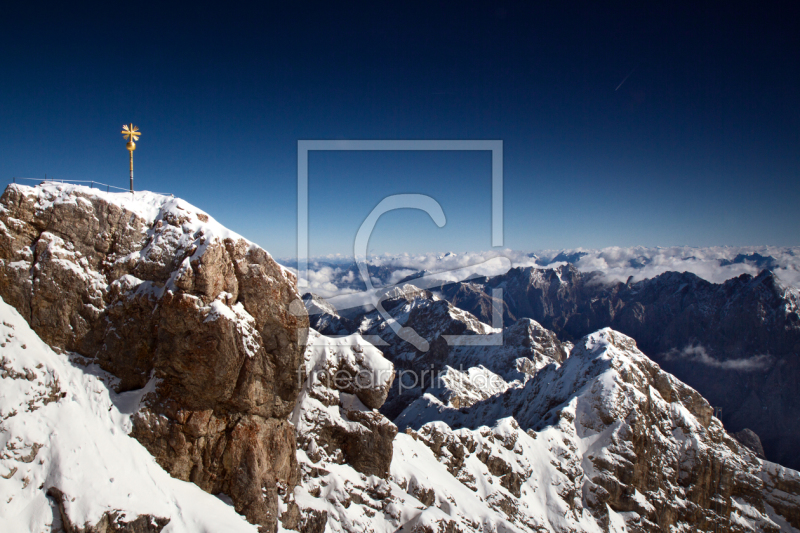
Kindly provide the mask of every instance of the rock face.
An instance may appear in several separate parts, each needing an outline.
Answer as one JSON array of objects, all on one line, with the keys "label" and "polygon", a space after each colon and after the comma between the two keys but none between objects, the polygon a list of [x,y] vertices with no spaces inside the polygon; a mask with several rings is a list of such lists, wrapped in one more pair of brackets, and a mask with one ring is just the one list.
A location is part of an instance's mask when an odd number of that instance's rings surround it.
[{"label": "rock face", "polygon": [[[432,376],[445,368],[453,347],[447,340],[448,336],[486,335],[496,331],[472,315],[435,296],[430,292],[409,284],[394,289],[384,297],[383,306],[392,319],[401,326],[412,330],[427,343],[427,351],[422,350],[398,336],[383,317],[375,310],[359,316],[353,321],[357,326],[356,332],[380,346],[386,356],[398,369],[398,382],[392,389],[386,403],[380,411],[392,420],[426,388],[431,386]],[[419,370],[425,368],[428,380]]]},{"label": "rock face", "polygon": [[764,460],[761,475],[764,485],[764,494],[765,502],[773,508],[777,518],[784,530],[790,531],[787,525],[800,531],[800,473]]},{"label": "rock face", "polygon": [[[324,514],[330,531],[444,531],[465,533],[478,530],[511,532],[542,531],[585,532],[631,531],[638,532],[685,531],[765,532],[794,531],[800,499],[797,473],[762,461],[727,434],[708,403],[698,393],[662,370],[638,350],[632,339],[608,328],[579,340],[566,358],[549,363],[521,382],[464,405],[447,404],[428,390],[396,420],[407,429],[394,437],[391,465],[388,476],[354,468],[342,454],[318,444],[320,435],[331,434],[331,428],[348,426],[354,396],[317,386],[315,390],[305,387],[296,411],[299,436],[309,435],[298,451],[303,479],[295,495],[299,507],[313,511],[321,526]],[[318,353],[307,352],[307,368],[339,368],[338,360],[351,358],[356,336],[348,339],[319,339],[323,346]],[[375,435],[353,425],[352,434]]]},{"label": "rock face", "polygon": [[[664,531],[791,532],[800,525],[800,474],[762,460],[726,433],[707,400],[641,353],[632,338],[607,328],[570,343],[532,318],[508,319],[500,345],[484,346],[474,340],[501,332],[430,292],[407,286],[389,295],[385,306],[394,321],[416,330],[428,343],[428,350],[415,348],[392,333],[391,323],[374,312],[337,322],[336,334],[354,326],[354,334],[333,339],[307,328],[306,308],[317,307],[323,315],[339,315],[321,299],[298,300],[293,277],[262,251],[182,201],[149,194],[109,195],[79,187],[47,185],[34,188],[10,186],[0,200],[0,295],[18,310],[0,301],[0,477],[0,529],[105,532],[275,531],[280,527],[305,532],[494,532],[557,531],[561,532]],[[662,285],[616,286],[616,298],[587,303],[630,326],[681,311],[690,316],[715,302],[698,283],[682,299],[669,276]],[[517,293],[505,314],[541,309],[547,323],[563,334],[571,327],[583,327],[577,305],[587,289],[572,270],[508,278],[507,291],[523,281],[535,289]],[[422,368],[443,372],[441,381],[418,386],[405,398],[391,397],[396,372]],[[779,320],[767,278],[745,282],[752,296],[738,303],[763,302],[762,323]],[[487,313],[477,284],[471,293],[480,313]],[[385,416],[388,406],[403,409],[395,421],[404,432]],[[785,316],[796,313],[792,297],[783,297]],[[447,335],[467,335],[462,345],[449,344]],[[536,292],[539,283],[547,285],[547,298]],[[385,347],[385,357],[366,337]]]},{"label": "rock face", "polygon": [[249,523],[228,504],[191,483],[174,478],[153,460],[152,455],[138,442],[129,436],[132,416],[139,410],[143,394],[155,388],[155,382],[149,383],[147,389],[115,393],[112,388],[120,380],[77,354],[56,353],[33,332],[26,319],[0,298],[0,462],[0,532],[154,533],[164,530],[173,533],[194,533],[198,531],[223,531],[231,533],[256,533],[257,527]]},{"label": "rock face", "polygon": [[[506,327],[493,343],[485,345],[483,336],[500,333],[473,315],[435,296],[429,291],[408,284],[394,288],[385,295],[384,307],[391,317],[403,326],[411,328],[427,342],[429,350],[422,351],[397,335],[376,310],[360,314],[351,321],[349,333],[358,333],[381,347],[385,356],[390,359],[398,370],[398,379],[380,411],[393,420],[412,402],[426,391],[448,400],[451,405],[467,405],[506,388],[514,381],[523,383],[547,364],[560,362],[566,358],[572,344],[561,342],[554,333],[531,319],[521,319]],[[307,294],[304,298],[313,323],[325,326],[332,323],[343,324],[331,305],[320,297]],[[447,337],[456,335],[474,338],[474,342],[452,341]],[[475,387],[470,384],[475,379],[496,387]]]},{"label": "rock face", "polygon": [[524,383],[546,366],[554,363],[559,364],[566,360],[572,348],[572,343],[560,341],[556,335],[533,320],[524,318],[517,321],[502,330],[502,344],[494,346],[468,345],[452,346],[447,358],[447,364],[461,368],[469,368],[482,364],[508,381],[518,380]]},{"label": "rock face", "polygon": [[393,441],[398,429],[378,411],[386,399],[394,378],[394,367],[377,349],[357,335],[336,339],[326,337],[312,330],[309,336],[303,369],[303,388],[292,416],[297,433],[298,445],[314,463],[323,459],[338,464],[347,463],[357,471],[368,476],[387,477],[392,459]]},{"label": "rock face", "polygon": [[667,370],[702,393],[714,406],[722,408],[721,417],[728,428],[736,432],[750,427],[761,439],[767,458],[800,469],[800,429],[795,416],[800,409],[800,395],[794,385],[800,378],[800,297],[796,291],[783,287],[771,271],[765,270],[757,276],[743,275],[720,284],[710,283],[690,273],[669,272],[640,282],[607,284],[599,273],[582,274],[570,264],[551,269],[515,268],[501,276],[442,286],[438,291],[446,299],[480,316],[482,306],[470,307],[478,298],[464,298],[463,294],[481,292],[488,298],[494,287],[503,286],[505,299],[504,318],[507,325],[524,316],[557,333],[562,340],[576,339],[604,327],[611,327],[633,337],[639,346]]},{"label": "rock face", "polygon": [[294,431],[288,421],[300,388],[296,375],[303,353],[299,334],[308,325],[304,314],[289,313],[290,303],[298,299],[292,274],[281,267],[263,250],[217,224],[211,217],[182,201],[148,193],[107,194],[82,187],[49,184],[33,188],[10,185],[0,199],[0,295],[26,318],[35,332],[51,346],[81,354],[119,378],[118,392],[141,388],[154,379],[154,391],[146,396],[147,407],[134,420],[132,433],[174,477],[196,483],[206,491],[230,495],[238,512],[270,531],[277,526],[279,493],[296,485],[298,473],[294,449]]},{"label": "rock face", "polygon": [[445,295],[448,302],[461,309],[467,310],[483,322],[487,324],[492,324],[493,313],[495,309],[501,310],[504,321],[507,325],[511,325],[516,318],[506,302],[493,297],[490,291],[484,291],[484,284],[477,284],[469,282],[463,282],[459,283],[446,285],[447,291]]},{"label": "rock face", "polygon": [[751,450],[758,457],[762,459],[764,458],[764,451],[759,436],[747,427],[744,430],[731,434],[737,441]]}]

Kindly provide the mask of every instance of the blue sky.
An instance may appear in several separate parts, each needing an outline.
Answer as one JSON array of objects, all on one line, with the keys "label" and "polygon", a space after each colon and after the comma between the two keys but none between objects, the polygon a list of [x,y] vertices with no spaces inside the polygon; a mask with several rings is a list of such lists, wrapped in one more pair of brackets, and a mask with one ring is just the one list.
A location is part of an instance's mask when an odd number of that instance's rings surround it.
[{"label": "blue sky", "polygon": [[[60,4],[11,7],[0,26],[0,177],[10,183],[12,176],[86,179],[127,186],[127,157],[119,126],[132,121],[144,131],[135,155],[137,188],[174,193],[210,212],[220,221],[282,257],[295,254],[297,139],[502,139],[505,146],[505,246],[518,249],[624,246],[798,245],[800,189],[800,24],[786,3],[720,7],[580,4],[537,6],[496,3],[422,3],[325,5],[307,2],[288,6],[230,7],[219,3],[169,7],[145,3],[91,7]],[[309,165],[311,254],[350,253],[358,225],[383,196],[399,192],[428,193],[441,203],[449,222],[440,230],[422,212],[394,212],[383,217],[369,245],[377,253],[484,250],[490,248],[490,157],[488,153],[349,153],[313,153]]]}]

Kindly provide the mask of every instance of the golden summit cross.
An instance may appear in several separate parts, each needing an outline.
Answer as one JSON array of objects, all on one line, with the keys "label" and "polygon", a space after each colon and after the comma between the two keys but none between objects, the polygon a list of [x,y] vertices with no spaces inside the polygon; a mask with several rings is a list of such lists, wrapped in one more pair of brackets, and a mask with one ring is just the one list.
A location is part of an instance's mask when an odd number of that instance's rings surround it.
[{"label": "golden summit cross", "polygon": [[122,126],[122,132],[124,139],[128,140],[126,147],[130,154],[130,192],[134,193],[133,184],[133,152],[136,148],[135,141],[138,141],[141,134],[138,128],[132,124]]}]

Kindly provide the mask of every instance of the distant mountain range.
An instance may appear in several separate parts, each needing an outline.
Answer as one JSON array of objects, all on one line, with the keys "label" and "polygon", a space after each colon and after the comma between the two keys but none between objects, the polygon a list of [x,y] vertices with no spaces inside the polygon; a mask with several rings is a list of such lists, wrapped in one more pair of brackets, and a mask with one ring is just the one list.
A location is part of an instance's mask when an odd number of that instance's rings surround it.
[{"label": "distant mountain range", "polygon": [[[583,273],[569,263],[555,268],[515,268],[499,276],[445,284],[415,293],[417,302],[406,320],[411,325],[419,323],[420,309],[450,303],[451,309],[434,322],[426,315],[425,326],[442,332],[468,328],[477,333],[472,321],[458,321],[458,311],[465,311],[482,324],[490,324],[493,306],[502,310],[504,324],[513,331],[520,319],[531,319],[557,334],[562,341],[573,341],[607,326],[633,337],[640,348],[663,367],[707,397],[731,432],[749,428],[761,438],[767,458],[796,468],[800,467],[800,394],[793,384],[800,380],[800,297],[797,290],[782,283],[770,269],[753,276],[746,273],[717,285],[690,273],[669,272],[639,282],[609,283],[601,272]],[[363,332],[358,323],[369,323],[373,333],[380,319],[375,311],[354,318],[336,332],[323,322],[343,320],[327,313],[312,315],[312,325],[329,334]],[[390,334],[385,352],[400,367],[418,364],[416,357],[407,356],[408,344],[394,340]],[[732,262],[765,265],[774,263],[774,259],[756,255],[736,256]],[[391,397],[384,410],[392,418],[407,404]],[[502,303],[492,297],[492,289],[503,288]],[[418,355],[420,361],[429,361],[435,355]],[[421,278],[409,275],[410,284]],[[399,305],[390,299],[387,308]],[[443,300],[436,302],[434,293]]]},{"label": "distant mountain range", "polygon": [[[540,268],[571,264],[585,274],[599,272],[606,281],[626,281],[631,277],[636,281],[655,277],[666,272],[690,272],[712,283],[720,283],[743,274],[757,275],[762,269],[770,269],[783,284],[800,289],[800,247],[759,246],[755,247],[672,247],[666,248],[630,247],[626,248],[614,247],[597,250],[582,249],[528,252],[509,250],[468,253],[405,254],[369,257],[369,274],[376,286],[393,285],[412,277],[438,278],[443,281],[460,281],[476,276],[490,277],[503,274],[513,267],[531,267]],[[308,265],[312,274],[307,290],[325,298],[366,290],[353,258],[335,257],[310,259]],[[278,260],[289,268],[296,268],[295,260]]]}]

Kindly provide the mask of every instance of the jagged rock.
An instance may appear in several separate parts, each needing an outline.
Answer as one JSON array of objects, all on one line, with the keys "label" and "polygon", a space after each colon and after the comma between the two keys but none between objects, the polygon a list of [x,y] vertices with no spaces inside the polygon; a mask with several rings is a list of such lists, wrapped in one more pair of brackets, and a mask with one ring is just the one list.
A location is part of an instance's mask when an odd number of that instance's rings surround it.
[{"label": "jagged rock", "polygon": [[777,522],[783,520],[796,529],[800,529],[800,473],[795,471],[767,461],[762,461],[763,466],[760,476],[764,483],[764,500],[775,511]]},{"label": "jagged rock", "polygon": [[474,315],[481,321],[487,324],[492,324],[495,310],[500,310],[505,323],[509,324],[513,322],[516,318],[513,312],[505,301],[495,298],[484,290],[483,285],[471,283],[468,281],[460,283],[448,285],[447,300],[455,306],[461,309],[467,310]]},{"label": "jagged rock", "polygon": [[[369,488],[369,477],[353,469],[344,455],[307,441],[298,453],[304,476],[299,491],[329,513],[329,525],[333,531],[350,532],[372,527],[403,531],[472,531],[479,527],[515,532],[553,529],[572,532],[621,530],[655,532],[676,529],[776,532],[788,522],[797,506],[789,472],[770,484],[763,480],[764,468],[754,455],[727,435],[708,402],[698,393],[665,372],[640,352],[631,338],[606,329],[581,340],[576,346],[558,341],[554,334],[529,320],[518,322],[508,346],[472,350],[478,347],[453,348],[448,357],[476,365],[463,372],[447,367],[442,388],[431,387],[396,421],[407,430],[395,437],[388,486],[379,503]],[[298,435],[320,435],[337,424],[349,424],[344,403],[358,399],[343,392],[319,388],[309,390],[319,404],[301,402],[307,420]],[[496,368],[516,364],[521,357],[532,365],[526,379],[507,383],[498,390],[473,378],[493,375],[481,362]],[[332,362],[339,347],[326,340]]]},{"label": "jagged rock", "polygon": [[135,418],[132,432],[173,476],[199,484],[205,491],[229,493],[238,511],[270,531],[276,527],[278,511],[277,485],[293,486],[297,479],[293,432],[288,420],[300,388],[296,372],[302,357],[300,333],[308,326],[306,316],[289,313],[290,303],[298,299],[293,275],[281,267],[263,250],[226,229],[184,201],[148,193],[108,194],[82,187],[46,184],[34,188],[10,185],[0,199],[0,295],[28,319],[32,327],[49,345],[83,354],[119,378],[118,391],[142,388],[155,376],[155,391],[147,396],[147,408]]},{"label": "jagged rock", "polygon": [[[464,409],[449,408],[428,394],[410,406],[397,422],[417,429],[410,433],[420,442],[424,442],[450,474],[481,493],[487,476],[509,492],[490,490],[482,494],[512,521],[525,525],[526,507],[537,508],[531,497],[543,489],[538,479],[559,479],[555,493],[578,522],[585,508],[601,526],[620,519],[635,531],[665,531],[672,527],[723,528],[733,521],[759,531],[779,531],[777,520],[792,520],[798,501],[782,496],[784,491],[797,495],[794,473],[770,473],[772,489],[764,482],[761,461],[726,434],[709,404],[694,390],[675,379],[642,354],[631,338],[607,329],[580,340],[563,364],[546,367],[523,386],[513,388]],[[496,421],[503,416],[511,417],[504,427]],[[778,517],[765,506],[772,499],[771,505]],[[535,456],[539,466],[530,467]]]},{"label": "jagged rock", "polygon": [[314,509],[302,510],[302,517],[299,522],[297,530],[301,533],[323,533],[325,532],[328,520],[328,515],[327,511],[322,511]]},{"label": "jagged rock", "polygon": [[329,338],[311,330],[305,355],[304,373],[305,381],[292,417],[297,433],[298,444],[314,462],[324,458],[337,463],[347,463],[361,473],[386,478],[392,459],[393,439],[397,432],[397,427],[376,410],[384,401],[394,378],[393,364],[383,358],[377,349],[357,335],[338,339]]},{"label": "jagged rock", "polygon": [[207,494],[194,484],[171,477],[139,442],[129,436],[131,417],[140,407],[142,394],[155,389],[155,382],[150,382],[146,390],[137,390],[116,394],[112,389],[120,380],[82,356],[70,353],[56,353],[33,332],[25,319],[12,307],[0,300],[0,475],[0,531],[108,532],[117,531],[147,532],[160,531],[168,519],[167,530],[182,533],[198,531],[226,531],[232,533],[254,533],[257,528],[235,512],[229,498]]},{"label": "jagged rock", "polygon": [[[48,490],[64,516],[64,527],[86,532],[157,531],[165,526],[155,516],[185,520],[179,510],[186,501],[167,491],[170,502],[152,501],[137,515],[116,514],[130,484],[103,500],[93,476],[91,488],[81,477],[86,467],[58,464],[57,453],[87,461],[87,451],[57,442],[72,424],[87,423],[112,446],[94,449],[108,478],[110,448],[127,447],[125,458],[144,454],[148,483],[196,488],[169,477],[126,434],[135,406],[123,415],[120,405],[138,405],[142,393],[145,408],[132,416],[132,433],[173,476],[193,482],[220,498],[208,496],[221,516],[237,518],[224,501],[268,531],[280,525],[302,531],[504,531],[617,531],[710,530],[775,532],[798,524],[800,485],[798,473],[761,461],[726,433],[706,400],[639,352],[632,338],[607,329],[582,338],[574,348],[534,321],[523,318],[506,326],[504,347],[449,347],[442,335],[498,333],[472,315],[419,289],[405,288],[389,296],[387,310],[430,341],[430,351],[416,350],[392,340],[386,323],[373,314],[359,317],[361,331],[386,338],[388,356],[401,365],[424,365],[446,370],[445,386],[422,389],[401,416],[409,429],[402,434],[380,411],[394,380],[394,366],[358,335],[333,340],[309,331],[290,276],[260,249],[223,230],[206,216],[180,201],[142,195],[151,204],[123,204],[109,196],[79,188],[49,186],[32,193],[14,186],[0,201],[0,295],[7,296],[52,345],[84,355],[73,360],[101,373],[94,363],[113,373],[104,378],[128,399],[115,406],[108,391],[35,339],[16,342],[12,326],[0,326],[14,358],[0,358],[0,376],[15,399],[0,398],[3,492],[12,487],[26,498]],[[74,518],[82,506],[63,495],[85,485],[102,503],[87,520]],[[47,356],[40,365],[20,356],[35,340]],[[565,276],[548,282],[566,295],[572,282]],[[65,422],[62,415],[77,410],[86,420]],[[500,378],[499,387],[478,383],[478,376]],[[644,304],[629,306],[634,318],[648,314]],[[30,508],[30,499],[11,503],[15,512]]]},{"label": "jagged rock", "polygon": [[510,384],[501,377],[482,365],[471,367],[463,372],[448,366],[438,373],[432,385],[425,390],[425,394],[433,395],[445,404],[455,408],[464,408],[506,390],[511,386],[515,386],[520,383],[516,381]]},{"label": "jagged rock", "polygon": [[[429,291],[408,284],[401,287],[395,287],[382,295],[382,305],[391,318],[401,326],[411,329],[428,344],[428,351],[422,350],[397,335],[376,309],[357,317],[354,321],[357,326],[356,332],[373,341],[380,343],[384,354],[398,369],[400,376],[413,377],[417,382],[409,386],[394,386],[380,411],[392,420],[412,401],[431,385],[432,378],[449,363],[448,356],[452,348],[445,339],[448,335],[461,335],[488,334],[494,332],[492,328],[481,322],[474,316],[436,297]],[[425,368],[428,379],[418,376],[420,368]],[[413,376],[409,373],[403,370],[413,370]]]},{"label": "jagged rock", "polygon": [[[571,345],[560,341],[555,334],[531,319],[522,319],[503,329],[493,345],[483,345],[481,336],[500,333],[479,320],[474,316],[436,297],[429,291],[408,284],[388,290],[383,296],[383,305],[390,316],[403,326],[411,328],[429,343],[429,350],[425,352],[395,334],[376,310],[358,316],[354,321],[358,332],[370,339],[380,339],[385,355],[397,366],[402,383],[397,381],[381,411],[388,417],[395,418],[412,402],[424,393],[433,394],[454,406],[465,406],[503,390],[515,381],[524,382],[548,364],[558,364],[565,358]],[[306,296],[306,306],[326,323],[334,321],[336,317],[334,308],[322,298]],[[475,342],[458,345],[448,342],[448,335],[475,336]],[[476,372],[483,373],[484,385],[497,384],[493,386],[474,387],[469,384],[476,378]]]},{"label": "jagged rock", "polygon": [[759,458],[764,459],[764,451],[760,439],[757,434],[748,428],[746,428],[741,431],[730,434],[732,437],[755,453]]},{"label": "jagged rock", "polygon": [[335,307],[331,303],[316,295],[311,293],[307,293],[303,295],[303,301],[309,316],[310,326],[316,331],[324,335],[348,335],[353,333],[356,328],[355,323],[348,319],[339,315]]},{"label": "jagged rock", "polygon": [[344,416],[350,421],[357,423],[364,427],[367,431],[343,432],[339,438],[341,439],[339,446],[344,454],[346,462],[358,471],[366,475],[372,475],[384,478],[388,476],[392,458],[393,440],[397,432],[397,427],[377,411],[366,408],[356,397],[341,393],[341,405]]},{"label": "jagged rock", "polygon": [[447,364],[460,369],[467,369],[481,364],[509,381],[518,380],[524,383],[549,364],[560,364],[566,359],[573,345],[560,341],[556,335],[531,319],[522,318],[502,330],[502,344],[495,346],[467,345],[451,347],[447,358]]}]

